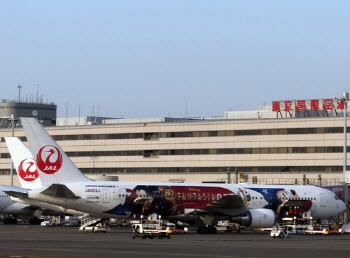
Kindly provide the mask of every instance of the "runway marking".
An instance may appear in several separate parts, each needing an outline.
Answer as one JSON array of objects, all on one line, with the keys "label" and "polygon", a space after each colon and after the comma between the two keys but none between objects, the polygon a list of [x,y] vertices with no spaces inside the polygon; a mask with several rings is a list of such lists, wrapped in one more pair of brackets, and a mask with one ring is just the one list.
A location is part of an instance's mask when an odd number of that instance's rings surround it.
[{"label": "runway marking", "polygon": [[[295,249],[306,249],[315,247],[311,243],[303,242],[296,240],[281,240],[277,239],[272,241],[266,239],[266,241],[259,240],[258,243],[253,240],[243,240],[229,241],[231,247],[246,248],[255,248],[268,247],[278,249],[288,249],[292,247]],[[201,247],[212,247],[225,246],[225,242],[227,244],[227,240],[209,242],[201,240],[196,240],[192,241],[191,241],[164,242],[161,244],[169,246],[169,248],[176,248],[179,246],[188,246],[200,248]],[[318,250],[337,250],[342,249],[342,251],[350,250],[350,246],[340,246],[336,244],[344,241],[348,241],[348,239],[338,239],[335,241],[329,242],[329,239],[321,239],[326,241],[327,243],[319,245]],[[136,244],[140,247],[144,248],[148,248],[153,247],[160,244],[157,242],[144,240],[140,241],[136,240],[132,240],[125,242],[123,247],[129,246],[133,246]],[[85,243],[90,242],[95,244],[97,242],[105,242],[96,239],[90,240],[75,240],[71,241],[61,240],[40,240],[38,241],[49,243],[66,242],[80,246],[79,243]],[[22,245],[30,245],[32,241],[30,240],[21,241]],[[13,238],[2,238],[2,241],[18,240],[19,239]],[[108,247],[113,247],[115,246],[110,244]],[[284,245],[277,245],[282,244]]]},{"label": "runway marking", "polygon": [[[145,252],[137,252],[117,251],[97,251],[93,250],[89,252],[92,253],[103,253],[124,254],[139,254],[144,256],[147,255],[176,256],[197,257],[213,257],[226,258],[230,257],[232,258],[236,257],[241,258],[239,257],[254,258],[263,258],[260,256],[249,256],[243,255],[245,256],[229,255],[230,256],[224,255],[220,255],[214,254],[215,255],[194,254],[182,253],[178,254],[170,253]],[[8,249],[13,249],[17,250],[19,249],[23,250],[44,251],[49,251],[58,252],[56,251],[63,252],[81,252],[81,250],[65,249],[64,250],[60,249],[39,248],[28,248],[14,247],[10,247],[0,246],[1,250]],[[43,255],[39,255],[37,256],[41,256]],[[56,256],[51,256],[54,257]]]}]

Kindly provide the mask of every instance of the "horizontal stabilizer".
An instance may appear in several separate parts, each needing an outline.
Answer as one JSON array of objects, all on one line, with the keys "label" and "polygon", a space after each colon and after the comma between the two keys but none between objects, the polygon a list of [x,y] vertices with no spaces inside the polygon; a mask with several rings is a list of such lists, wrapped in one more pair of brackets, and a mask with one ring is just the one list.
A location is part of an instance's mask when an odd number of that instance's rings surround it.
[{"label": "horizontal stabilizer", "polygon": [[23,198],[27,198],[28,197],[28,193],[24,192],[14,191],[4,191],[6,194],[12,197],[19,198],[19,199]]},{"label": "horizontal stabilizer", "polygon": [[80,196],[76,196],[67,186],[60,184],[53,184],[43,191],[40,193],[42,194],[54,197],[69,199],[77,199],[81,198]]}]

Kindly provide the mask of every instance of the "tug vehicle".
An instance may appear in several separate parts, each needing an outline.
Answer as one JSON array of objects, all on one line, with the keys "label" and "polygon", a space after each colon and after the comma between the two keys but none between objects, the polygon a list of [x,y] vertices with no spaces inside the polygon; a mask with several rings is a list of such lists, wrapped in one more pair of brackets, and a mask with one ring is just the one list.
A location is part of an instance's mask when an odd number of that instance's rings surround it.
[{"label": "tug vehicle", "polygon": [[143,239],[150,238],[150,239],[157,238],[161,239],[165,237],[166,238],[170,239],[171,234],[172,232],[169,227],[163,227],[158,223],[150,222],[144,223],[143,224],[141,220],[139,223],[135,223],[132,225],[133,231],[133,239],[140,237]]},{"label": "tug vehicle", "polygon": [[292,236],[292,232],[286,228],[278,227],[273,227],[272,231],[271,232],[271,236],[274,238],[278,237],[283,238],[291,238]]}]

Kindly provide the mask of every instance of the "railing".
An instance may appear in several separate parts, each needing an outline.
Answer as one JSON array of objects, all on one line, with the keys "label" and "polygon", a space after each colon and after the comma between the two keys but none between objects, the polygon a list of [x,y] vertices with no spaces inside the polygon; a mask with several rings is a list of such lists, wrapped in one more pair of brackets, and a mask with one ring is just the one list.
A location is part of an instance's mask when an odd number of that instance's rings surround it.
[{"label": "railing", "polygon": [[258,179],[257,182],[259,184],[286,184],[307,185],[327,186],[332,185],[338,185],[343,184],[343,181],[339,178],[326,179],[312,178],[285,178],[268,178],[270,179],[264,178],[266,179]]},{"label": "railing", "polygon": [[[312,185],[321,186],[342,185],[343,183],[343,179],[336,177],[329,179],[330,178],[325,179],[321,178],[307,178],[303,177],[297,178],[264,178],[252,177],[245,181],[239,179],[239,183],[263,184],[280,185]],[[220,177],[215,181],[220,182],[227,182],[227,178]],[[235,179],[231,179],[231,183],[235,183]]]}]

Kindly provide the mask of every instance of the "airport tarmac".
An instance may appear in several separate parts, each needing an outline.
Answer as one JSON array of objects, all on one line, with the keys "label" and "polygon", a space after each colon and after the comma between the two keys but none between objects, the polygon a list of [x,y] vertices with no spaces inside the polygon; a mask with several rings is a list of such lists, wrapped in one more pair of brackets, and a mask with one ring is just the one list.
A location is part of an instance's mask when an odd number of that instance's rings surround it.
[{"label": "airport tarmac", "polygon": [[79,232],[77,228],[44,228],[39,226],[19,225],[0,225],[0,257],[7,257],[15,256],[20,257],[114,257],[229,257],[291,257],[295,258],[306,257],[350,257],[350,234],[344,234],[340,236],[334,235],[297,235],[289,239],[272,239],[268,233],[243,232],[239,233],[219,233],[215,235],[201,235],[191,232],[185,235],[175,235],[168,239],[132,239],[131,228],[112,228],[111,232],[105,233],[87,233]]}]

